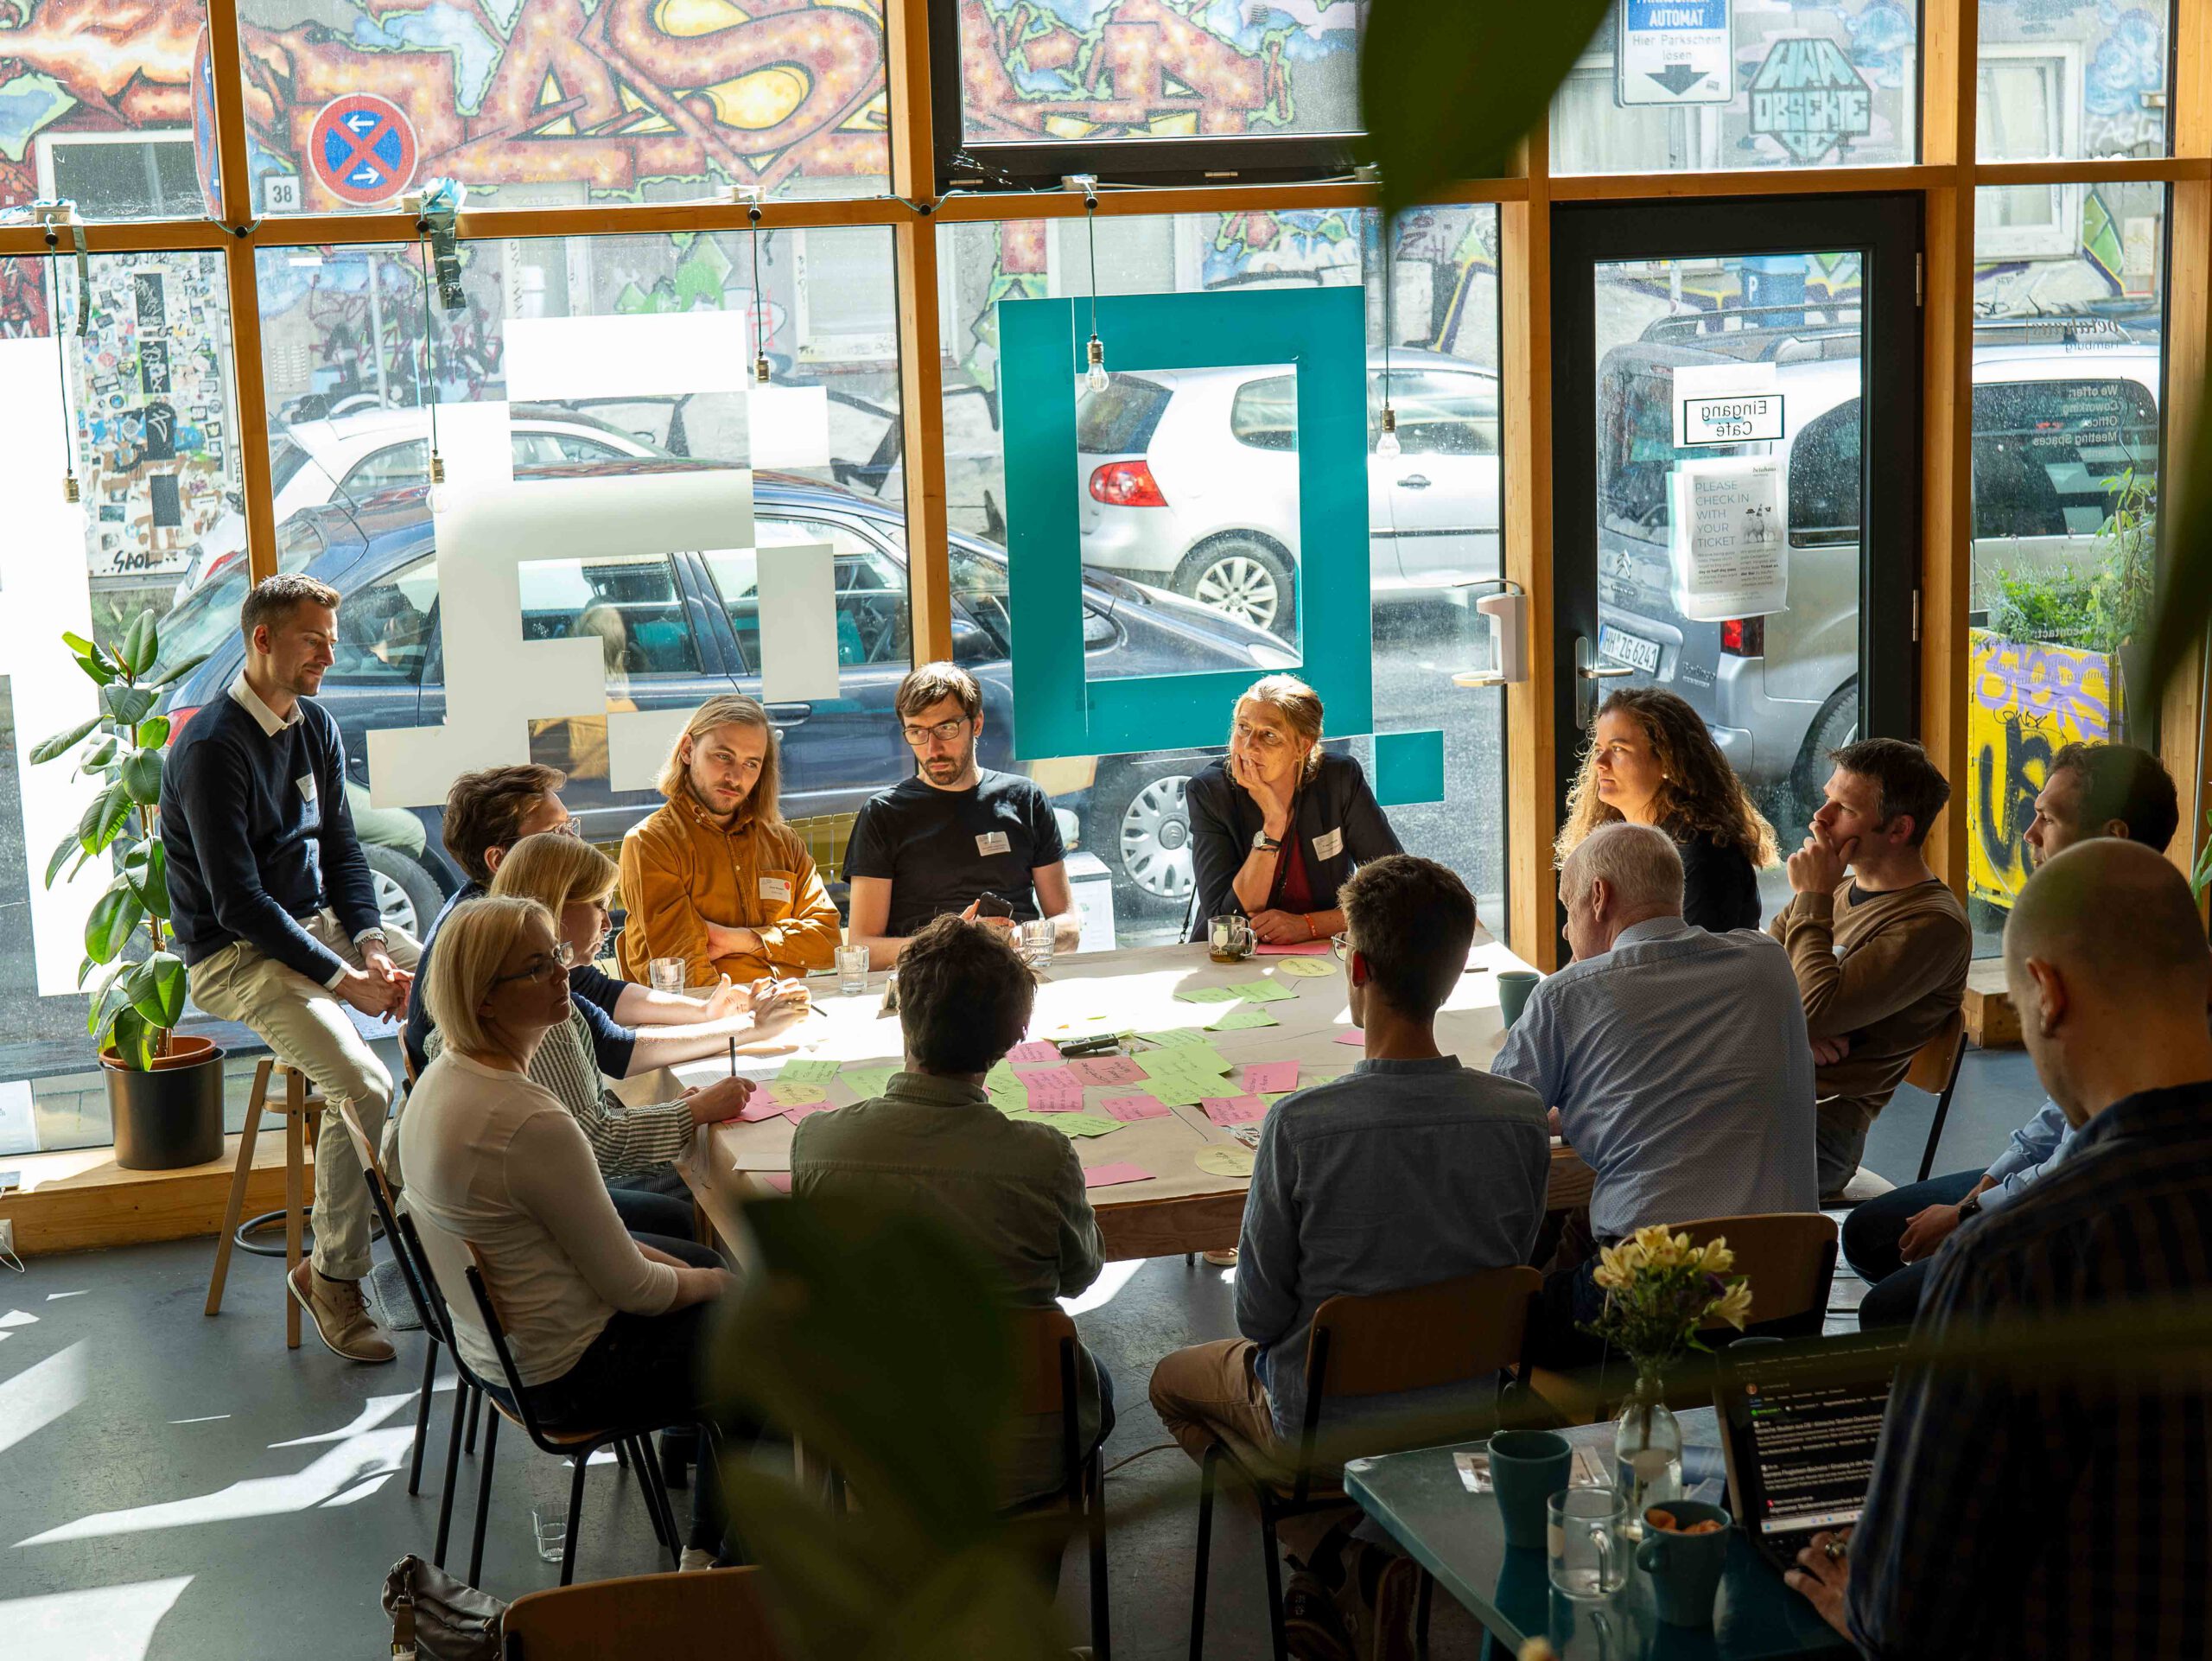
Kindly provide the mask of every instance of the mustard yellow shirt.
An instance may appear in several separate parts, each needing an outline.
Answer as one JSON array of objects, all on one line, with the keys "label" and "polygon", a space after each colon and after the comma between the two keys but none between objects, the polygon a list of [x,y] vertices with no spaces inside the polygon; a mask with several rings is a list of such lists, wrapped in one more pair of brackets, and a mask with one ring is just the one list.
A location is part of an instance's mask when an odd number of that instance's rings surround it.
[{"label": "mustard yellow shirt", "polygon": [[[729,830],[715,824],[686,794],[671,800],[625,837],[620,860],[621,896],[629,915],[620,939],[619,958],[625,977],[646,983],[650,961],[656,958],[683,958],[690,985],[710,983],[721,973],[741,983],[770,975],[796,975],[831,965],[842,933],[839,916],[801,837],[784,825],[747,821]],[[712,957],[708,947],[708,923],[757,931],[764,945],[760,954]]]}]

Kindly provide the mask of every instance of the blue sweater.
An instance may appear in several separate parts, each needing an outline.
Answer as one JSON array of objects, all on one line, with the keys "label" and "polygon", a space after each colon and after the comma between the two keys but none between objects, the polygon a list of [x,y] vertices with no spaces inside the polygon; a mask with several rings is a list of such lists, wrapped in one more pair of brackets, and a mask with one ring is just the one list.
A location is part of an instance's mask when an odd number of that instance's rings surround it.
[{"label": "blue sweater", "polygon": [[380,926],[370,873],[355,833],[346,794],[344,746],[334,717],[310,699],[298,701],[302,719],[270,736],[251,712],[227,692],[199,710],[171,748],[163,778],[161,808],[176,948],[188,966],[241,939],[320,985],[331,984],[348,965],[295,921],[327,906],[350,936]]}]

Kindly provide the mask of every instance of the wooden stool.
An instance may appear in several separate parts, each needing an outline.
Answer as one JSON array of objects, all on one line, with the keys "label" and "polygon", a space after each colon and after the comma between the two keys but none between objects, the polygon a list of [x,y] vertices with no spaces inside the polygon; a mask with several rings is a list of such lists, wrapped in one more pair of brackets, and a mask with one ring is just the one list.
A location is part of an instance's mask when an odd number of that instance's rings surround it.
[{"label": "wooden stool", "polygon": [[[257,1217],[241,1228],[240,1220],[252,1165],[258,1128],[264,1110],[279,1114],[286,1120],[285,1205],[282,1212],[267,1213],[266,1218],[283,1217],[288,1278],[301,1261],[302,1226],[307,1206],[304,1193],[305,1148],[315,1139],[325,1100],[313,1091],[304,1072],[270,1057],[258,1061],[248,1104],[205,1307],[207,1316],[219,1313],[232,1251],[240,1234],[264,1220]],[[284,1296],[287,1348],[298,1348],[301,1336],[301,1306],[287,1285]],[[282,1099],[272,1104],[269,1094],[272,1074],[281,1076],[283,1090]]]}]

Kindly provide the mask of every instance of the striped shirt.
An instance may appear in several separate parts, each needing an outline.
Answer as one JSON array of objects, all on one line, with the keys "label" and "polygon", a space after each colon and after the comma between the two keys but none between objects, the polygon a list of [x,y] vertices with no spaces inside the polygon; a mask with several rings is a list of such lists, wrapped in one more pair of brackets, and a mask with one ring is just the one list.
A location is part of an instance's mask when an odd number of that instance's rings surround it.
[{"label": "striped shirt", "polygon": [[[1906,1363],[1894,1384],[1866,1509],[1851,1543],[1847,1614],[1853,1639],[1878,1661],[1918,1658],[2196,1657],[2212,1653],[2212,1080],[2124,1098],[2082,1127],[2061,1162],[2003,1211],[1968,1221],[1935,1259],[1913,1333],[1916,1346],[1959,1346],[2018,1330],[2036,1346],[2018,1362]],[[2180,1329],[2186,1348],[2127,1306],[2193,1300]]]},{"label": "striped shirt", "polygon": [[1816,1210],[1813,1057],[1790,961],[1777,943],[1749,930],[1712,934],[1675,917],[1652,919],[1622,930],[1610,951],[1573,964],[1539,984],[1491,1068],[1493,1074],[1531,1085],[1560,1112],[1564,1138],[1596,1174],[1590,1210],[1592,1232],[1606,1242],[1644,1226],[1726,1216]]},{"label": "striped shirt", "polygon": [[[568,1020],[548,1029],[531,1060],[528,1076],[558,1098],[582,1126],[603,1177],[639,1174],[688,1155],[696,1125],[689,1101],[680,1099],[635,1108],[626,1105],[606,1085],[595,1059],[590,1024],[573,1002]],[[433,1029],[427,1046],[433,1058],[443,1052],[442,1034]]]}]

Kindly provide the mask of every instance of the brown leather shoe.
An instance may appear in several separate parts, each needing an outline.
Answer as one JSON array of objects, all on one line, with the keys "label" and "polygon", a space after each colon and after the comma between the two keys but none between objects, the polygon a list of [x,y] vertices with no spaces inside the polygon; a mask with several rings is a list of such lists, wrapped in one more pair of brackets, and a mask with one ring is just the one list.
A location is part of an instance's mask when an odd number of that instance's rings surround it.
[{"label": "brown leather shoe", "polygon": [[315,1273],[310,1262],[302,1261],[287,1277],[288,1292],[306,1310],[324,1345],[340,1358],[366,1364],[389,1363],[394,1359],[397,1352],[386,1333],[369,1314],[357,1282],[329,1280]]}]

